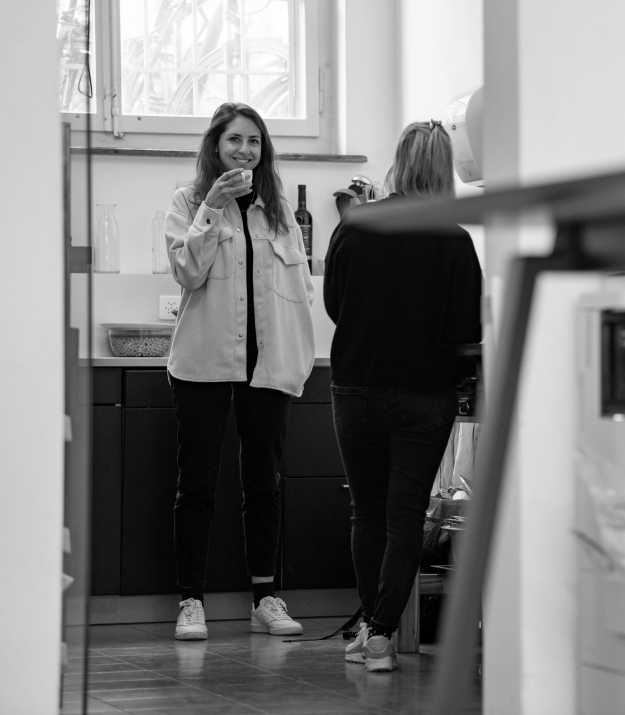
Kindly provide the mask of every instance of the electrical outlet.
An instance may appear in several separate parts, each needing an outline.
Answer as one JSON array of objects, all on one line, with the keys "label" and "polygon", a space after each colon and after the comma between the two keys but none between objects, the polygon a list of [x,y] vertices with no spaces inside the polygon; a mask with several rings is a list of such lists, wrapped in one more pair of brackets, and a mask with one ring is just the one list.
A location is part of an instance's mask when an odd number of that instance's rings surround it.
[{"label": "electrical outlet", "polygon": [[180,295],[159,295],[159,303],[158,318],[164,320],[171,320],[175,319],[178,313],[180,302]]}]

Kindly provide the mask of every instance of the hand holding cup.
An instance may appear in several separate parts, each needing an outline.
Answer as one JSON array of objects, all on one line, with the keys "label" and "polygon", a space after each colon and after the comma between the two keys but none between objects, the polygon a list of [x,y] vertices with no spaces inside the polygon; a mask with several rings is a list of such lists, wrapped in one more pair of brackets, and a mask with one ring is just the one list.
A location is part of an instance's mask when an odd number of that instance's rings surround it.
[{"label": "hand holding cup", "polygon": [[223,173],[213,184],[209,190],[204,200],[207,205],[212,208],[218,209],[222,208],[233,199],[249,194],[252,189],[252,184],[253,174],[252,170],[241,169],[237,168]]}]

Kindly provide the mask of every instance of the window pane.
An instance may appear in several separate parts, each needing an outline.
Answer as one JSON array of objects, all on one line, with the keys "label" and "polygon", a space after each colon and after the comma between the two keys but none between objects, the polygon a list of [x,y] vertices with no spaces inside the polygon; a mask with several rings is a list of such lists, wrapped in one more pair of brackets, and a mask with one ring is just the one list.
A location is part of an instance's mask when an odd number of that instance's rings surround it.
[{"label": "window pane", "polygon": [[228,80],[232,81],[232,77],[228,77],[225,73],[212,73],[209,75],[204,75],[198,79],[198,91],[199,101],[197,107],[197,115],[202,116],[210,117],[223,101],[223,97],[227,95]]},{"label": "window pane", "polygon": [[248,71],[251,73],[281,73],[288,74],[288,57],[276,53],[272,53],[268,51],[260,50],[262,51],[249,51],[247,56],[248,60]]},{"label": "window pane", "polygon": [[122,110],[123,114],[181,116],[210,116],[218,105],[225,101],[240,101],[252,103],[265,116],[294,117],[295,97],[295,68],[291,66],[291,26],[294,0],[126,0],[120,0],[122,63]]},{"label": "window pane", "polygon": [[285,117],[288,113],[288,77],[285,75],[251,75],[249,79],[250,87],[250,102],[259,112],[263,117],[270,118]]},{"label": "window pane", "polygon": [[95,79],[96,73],[93,4],[91,14],[89,47],[90,51],[90,68],[87,67],[87,16],[89,3],[85,0],[57,0],[57,38],[60,70],[59,85],[59,103],[61,112],[78,113],[95,112],[96,101],[95,88]]}]

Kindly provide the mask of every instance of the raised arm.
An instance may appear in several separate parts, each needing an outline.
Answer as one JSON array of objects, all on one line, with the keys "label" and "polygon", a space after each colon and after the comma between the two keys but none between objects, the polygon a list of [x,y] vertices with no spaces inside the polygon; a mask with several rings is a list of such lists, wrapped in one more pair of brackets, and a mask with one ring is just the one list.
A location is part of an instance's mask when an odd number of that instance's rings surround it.
[{"label": "raised arm", "polygon": [[168,253],[173,276],[180,285],[190,290],[198,289],[206,280],[209,271],[214,262],[219,242],[231,236],[232,228],[224,221],[223,210],[230,201],[251,192],[251,179],[245,179],[243,169],[236,168],[225,172],[214,181],[205,198],[195,211],[197,204],[191,204],[186,189],[179,189],[175,192],[170,209],[166,217],[165,230]]},{"label": "raised arm", "polygon": [[220,237],[227,228],[224,223],[223,209],[211,209],[203,201],[193,216],[193,210],[187,199],[183,190],[179,189],[174,195],[165,222],[165,237],[172,274],[177,283],[189,290],[194,290],[203,285],[214,262]]}]

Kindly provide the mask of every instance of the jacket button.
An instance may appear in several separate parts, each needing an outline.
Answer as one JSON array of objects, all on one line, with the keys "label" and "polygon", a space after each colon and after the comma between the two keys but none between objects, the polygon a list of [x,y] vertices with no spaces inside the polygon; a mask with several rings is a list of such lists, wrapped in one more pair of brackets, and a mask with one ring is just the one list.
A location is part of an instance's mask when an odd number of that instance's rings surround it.
[{"label": "jacket button", "polygon": [[244,302],[245,300],[244,296],[240,296],[239,300],[241,301],[239,302]]},{"label": "jacket button", "polygon": [[243,260],[239,259],[238,262],[239,266],[243,266]]},{"label": "jacket button", "polygon": [[243,333],[238,333],[238,336],[237,334],[238,339],[242,339],[243,337]]}]

